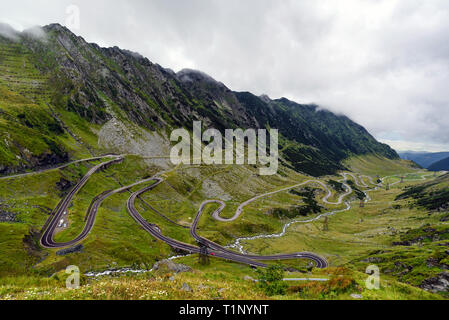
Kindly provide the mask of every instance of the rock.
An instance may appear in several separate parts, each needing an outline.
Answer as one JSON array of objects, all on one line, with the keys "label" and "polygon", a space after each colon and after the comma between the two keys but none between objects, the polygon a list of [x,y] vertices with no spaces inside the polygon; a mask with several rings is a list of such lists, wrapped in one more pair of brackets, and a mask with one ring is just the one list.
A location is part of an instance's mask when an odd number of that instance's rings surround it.
[{"label": "rock", "polygon": [[153,270],[158,271],[173,272],[178,273],[189,272],[193,269],[185,265],[181,264],[177,264],[170,260],[163,260],[158,262],[153,266]]},{"label": "rock", "polygon": [[188,292],[192,292],[193,290],[188,284],[184,283],[183,284],[181,288],[181,290]]},{"label": "rock", "polygon": [[427,267],[429,268],[438,267],[440,266],[439,261],[438,259],[434,258],[429,258],[426,263]]},{"label": "rock", "polygon": [[205,285],[202,285],[202,284],[198,286],[198,289],[201,290],[205,290],[210,289],[210,287]]},{"label": "rock", "polygon": [[369,258],[362,260],[362,262],[369,263],[379,263],[383,261],[383,258],[379,257],[369,257]]},{"label": "rock", "polygon": [[255,282],[255,279],[247,275],[244,277],[245,282],[246,281],[250,281]]},{"label": "rock", "polygon": [[449,290],[449,272],[445,271],[437,276],[436,277],[425,280],[423,282],[419,287],[423,289],[434,293],[443,292],[448,292]]},{"label": "rock", "polygon": [[363,296],[359,294],[351,294],[350,296],[354,299],[363,299]]},{"label": "rock", "polygon": [[60,256],[64,256],[69,254],[79,252],[83,250],[84,248],[82,244],[79,244],[73,247],[60,250],[55,253]]},{"label": "rock", "polygon": [[228,201],[232,200],[232,197],[223,190],[218,183],[212,180],[208,179],[207,179],[203,182],[202,189],[203,187],[203,192],[206,196],[207,198],[211,198],[218,199],[224,201]]},{"label": "rock", "polygon": [[9,223],[18,222],[17,217],[18,216],[14,213],[3,211],[0,208],[0,222],[7,223]]},{"label": "rock", "polygon": [[59,191],[64,192],[72,188],[74,184],[70,181],[63,178],[60,178],[59,182],[56,183],[56,186]]},{"label": "rock", "polygon": [[169,281],[173,281],[171,282],[175,281],[174,275],[173,277],[172,275],[169,279]]}]

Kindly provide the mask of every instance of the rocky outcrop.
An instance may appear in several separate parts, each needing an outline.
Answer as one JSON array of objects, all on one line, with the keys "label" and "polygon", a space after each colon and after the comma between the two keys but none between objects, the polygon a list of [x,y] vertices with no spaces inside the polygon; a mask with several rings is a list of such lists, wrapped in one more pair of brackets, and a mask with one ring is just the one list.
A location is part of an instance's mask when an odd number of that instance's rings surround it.
[{"label": "rocky outcrop", "polygon": [[74,184],[70,181],[63,178],[61,178],[56,184],[57,189],[62,192],[64,192],[70,189]]},{"label": "rocky outcrop", "polygon": [[5,223],[9,223],[18,222],[17,217],[18,216],[14,213],[8,212],[1,209],[0,210],[0,222]]},{"label": "rocky outcrop", "polygon": [[187,283],[183,283],[182,287],[181,288],[182,291],[191,292],[193,292],[193,290]]},{"label": "rocky outcrop", "polygon": [[435,277],[426,280],[419,286],[423,289],[432,292],[436,293],[441,292],[449,292],[449,272],[443,272]]},{"label": "rocky outcrop", "polygon": [[79,244],[73,247],[60,250],[55,253],[60,256],[64,256],[70,254],[80,252],[84,249],[84,246],[81,244]]},{"label": "rocky outcrop", "polygon": [[171,272],[178,273],[189,272],[193,270],[188,266],[181,264],[177,264],[170,260],[163,260],[158,262],[153,266],[153,270],[155,271],[166,272]]},{"label": "rocky outcrop", "polygon": [[60,150],[51,153],[47,152],[37,156],[30,154],[22,153],[22,156],[18,156],[22,161],[20,164],[12,166],[4,165],[0,164],[0,176],[6,176],[23,173],[30,169],[36,170],[49,168],[54,166],[68,161],[69,157],[67,153]]}]

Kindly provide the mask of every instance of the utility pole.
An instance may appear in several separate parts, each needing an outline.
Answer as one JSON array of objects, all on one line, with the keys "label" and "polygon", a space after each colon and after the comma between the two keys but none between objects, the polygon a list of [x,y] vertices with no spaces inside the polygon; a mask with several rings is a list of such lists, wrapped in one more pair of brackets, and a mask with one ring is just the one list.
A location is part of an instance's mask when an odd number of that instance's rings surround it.
[{"label": "utility pole", "polygon": [[389,191],[390,190],[390,186],[389,182],[386,186],[386,190]]},{"label": "utility pole", "polygon": [[325,232],[329,231],[329,226],[328,224],[329,220],[327,216],[326,216],[324,220],[323,227],[323,231]]},{"label": "utility pole", "polygon": [[199,264],[203,265],[207,265],[209,264],[209,260],[208,249],[204,244],[200,243],[199,263]]},{"label": "utility pole", "polygon": [[401,180],[401,184],[405,183],[404,182],[404,177],[402,175]]}]

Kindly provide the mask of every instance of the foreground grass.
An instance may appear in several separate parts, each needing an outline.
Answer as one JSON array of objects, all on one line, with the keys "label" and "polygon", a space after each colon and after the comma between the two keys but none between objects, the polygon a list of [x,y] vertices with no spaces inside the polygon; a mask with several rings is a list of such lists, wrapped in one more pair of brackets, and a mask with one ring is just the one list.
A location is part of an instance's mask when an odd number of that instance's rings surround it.
[{"label": "foreground grass", "polygon": [[[288,282],[289,288],[285,295],[267,296],[254,281],[244,279],[244,274],[257,278],[256,272],[248,268],[239,266],[234,269],[232,265],[226,262],[222,264],[215,261],[208,266],[200,266],[191,261],[191,258],[183,258],[196,269],[191,272],[178,274],[151,272],[139,275],[124,275],[116,277],[109,276],[97,279],[83,279],[81,287],[77,289],[66,289],[64,285],[64,275],[60,274],[49,279],[27,277],[5,278],[0,281],[0,300],[65,300],[69,299],[82,300],[238,300],[322,300],[351,300],[355,299],[376,300],[404,300],[441,299],[441,296],[389,279],[382,279],[380,290],[367,290],[365,284],[367,275],[347,269],[337,268],[332,268],[325,270],[316,270],[307,274],[290,273],[286,277],[320,277],[329,278],[329,282]],[[184,285],[188,285],[192,291],[182,290]]]}]

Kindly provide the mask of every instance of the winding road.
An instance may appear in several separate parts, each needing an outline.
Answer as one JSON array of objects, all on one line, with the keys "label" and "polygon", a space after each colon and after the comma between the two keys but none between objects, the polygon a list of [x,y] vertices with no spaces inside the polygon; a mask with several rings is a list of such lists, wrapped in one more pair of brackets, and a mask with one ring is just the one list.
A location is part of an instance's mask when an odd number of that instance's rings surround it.
[{"label": "winding road", "polygon": [[[360,183],[356,176],[350,173],[342,173],[343,178],[342,182],[345,187],[345,193],[339,196],[337,202],[330,202],[329,199],[332,195],[332,191],[322,182],[318,180],[309,180],[296,185],[253,197],[240,205],[232,218],[226,219],[220,216],[227,204],[220,200],[207,200],[202,203],[190,228],[190,234],[197,242],[198,246],[182,242],[163,235],[160,227],[145,220],[137,210],[135,204],[138,198],[148,208],[154,211],[169,222],[181,227],[188,228],[179,224],[162,214],[142,199],[142,195],[153,190],[164,181],[160,176],[155,176],[118,189],[105,191],[93,199],[86,213],[84,229],[77,237],[70,241],[62,243],[54,242],[54,236],[58,223],[76,194],[80,191],[94,173],[111,165],[123,161],[123,156],[108,155],[103,157],[76,161],[77,162],[110,158],[114,159],[99,164],[92,168],[88,172],[60,202],[54,210],[44,227],[40,243],[44,248],[63,248],[73,246],[86,238],[93,228],[98,210],[103,201],[115,194],[124,192],[138,185],[152,183],[140,190],[131,194],[127,202],[127,209],[132,218],[147,232],[157,239],[176,249],[184,251],[191,254],[195,253],[202,254],[207,253],[207,255],[256,267],[267,267],[262,261],[271,261],[301,259],[307,259],[313,261],[317,268],[328,268],[328,262],[323,258],[313,253],[305,252],[264,256],[244,254],[241,248],[239,253],[224,247],[198,235],[197,230],[198,224],[206,206],[213,204],[220,206],[212,214],[213,218],[221,222],[227,222],[234,221],[240,217],[245,207],[257,200],[309,184],[319,184],[327,193],[322,200],[326,204],[337,205],[342,204],[343,200],[353,192],[352,188],[346,182],[349,176],[353,178],[358,187],[368,187],[359,176]],[[322,217],[349,210],[351,205],[346,202],[346,209],[323,214],[309,221],[314,221]],[[284,235],[288,225],[283,230]],[[243,238],[238,240],[258,238]]]}]

